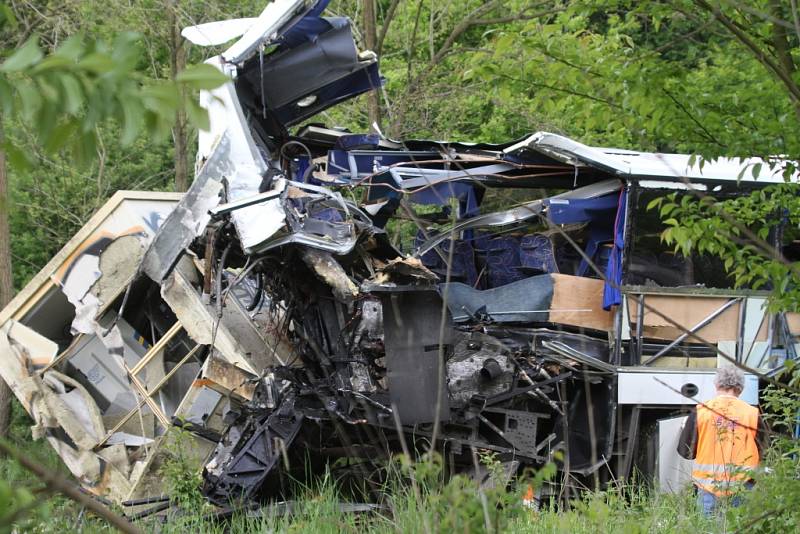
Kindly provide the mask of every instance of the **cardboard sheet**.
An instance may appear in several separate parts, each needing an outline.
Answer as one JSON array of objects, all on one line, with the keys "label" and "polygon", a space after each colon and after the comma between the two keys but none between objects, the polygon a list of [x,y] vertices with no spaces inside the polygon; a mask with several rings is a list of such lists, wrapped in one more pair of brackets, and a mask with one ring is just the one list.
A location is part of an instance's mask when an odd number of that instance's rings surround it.
[{"label": "cardboard sheet", "polygon": [[604,284],[602,280],[561,274],[552,274],[554,289],[549,318],[551,322],[604,331],[611,331],[613,327],[613,311],[606,311],[602,308]]},{"label": "cardboard sheet", "polygon": [[788,324],[790,333],[794,335],[800,335],[800,313],[786,313],[785,315],[787,323]]},{"label": "cardboard sheet", "polygon": [[[714,297],[690,295],[651,295],[645,295],[644,326],[643,337],[653,339],[674,340],[687,330],[691,329],[725,305],[732,298],[726,297]],[[695,333],[709,343],[717,343],[721,341],[733,341],[737,339],[739,331],[739,312],[741,303],[735,303],[705,326]],[[638,316],[638,300],[630,295],[628,301],[632,326],[636,324]],[[755,340],[762,341],[766,339],[766,327],[761,327]],[[679,325],[680,327],[673,326],[671,322],[652,310],[656,310]],[[689,338],[687,342],[698,342],[695,338]]]}]

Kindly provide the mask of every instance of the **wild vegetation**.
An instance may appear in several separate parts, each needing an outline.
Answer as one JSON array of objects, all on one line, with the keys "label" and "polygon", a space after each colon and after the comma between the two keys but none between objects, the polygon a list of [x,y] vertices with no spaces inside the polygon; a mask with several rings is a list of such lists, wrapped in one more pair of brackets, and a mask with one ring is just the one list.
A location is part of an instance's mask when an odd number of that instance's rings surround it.
[{"label": "wild vegetation", "polygon": [[[759,156],[800,162],[800,14],[796,0],[332,0],[328,11],[353,18],[361,29],[361,47],[378,51],[387,85],[379,92],[344,103],[313,120],[365,132],[374,121],[388,137],[502,141],[540,130],[556,131],[590,144],[632,149],[697,154],[697,163],[720,156]],[[30,279],[112,193],[119,189],[184,190],[191,179],[192,146],[205,117],[193,102],[194,90],[220,81],[191,67],[216,51],[191,47],[178,36],[181,27],[202,22],[256,15],[265,1],[200,2],[195,0],[69,0],[65,2],[14,0],[0,3],[0,169],[0,258],[0,306]],[[800,400],[800,372],[788,367],[781,385],[769,388],[763,405],[774,414],[772,444],[763,474],[741,508],[729,510],[722,519],[707,520],[697,515],[690,493],[672,496],[654,494],[644,485],[613,486],[570,503],[545,501],[538,510],[521,505],[528,483],[546,484],[552,475],[547,469],[509,487],[483,491],[461,478],[443,482],[436,457],[413,462],[401,457],[391,466],[381,511],[346,515],[339,511],[339,487],[333,475],[306,489],[291,514],[233,518],[226,526],[203,518],[207,511],[197,496],[197,480],[177,451],[163,471],[179,503],[164,531],[372,531],[376,532],[489,531],[532,532],[797,531],[800,521],[800,443],[793,436]],[[719,201],[708,195],[679,205],[666,198],[653,204],[665,221],[664,239],[685,251],[695,248],[721,256],[739,284],[772,288],[772,308],[800,312],[799,268],[763,244],[769,231],[763,215],[782,209],[795,228],[800,220],[799,201],[789,188],[778,185],[738,201]],[[11,459],[0,461],[0,532],[17,528],[38,532],[111,530],[107,524],[45,487]],[[16,405],[10,425],[4,423],[0,387],[0,434],[9,426],[8,442],[54,470],[64,470],[45,441],[32,441],[25,414]],[[757,177],[765,168],[742,169]]]}]

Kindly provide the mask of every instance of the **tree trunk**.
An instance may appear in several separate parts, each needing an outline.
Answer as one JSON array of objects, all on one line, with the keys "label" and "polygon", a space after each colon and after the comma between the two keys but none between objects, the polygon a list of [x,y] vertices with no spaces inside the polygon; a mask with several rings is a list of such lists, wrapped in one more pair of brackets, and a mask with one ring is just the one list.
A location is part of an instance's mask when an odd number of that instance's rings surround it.
[{"label": "tree trunk", "polygon": [[[175,190],[182,193],[187,190],[189,185],[188,170],[188,132],[186,111],[183,106],[179,106],[176,116],[175,124],[173,128],[174,150]],[[169,0],[168,12],[170,27],[170,62],[172,80],[186,67],[186,50],[180,32],[180,19],[177,12],[177,0]],[[182,93],[181,97],[186,96]]]},{"label": "tree trunk", "polygon": [[[0,309],[4,308],[10,301],[13,295],[13,286],[9,221],[9,209],[5,153],[3,149],[4,135],[2,116],[0,116]],[[0,377],[0,438],[6,438],[9,432],[11,413],[11,404],[12,392],[6,383]]]},{"label": "tree trunk", "polygon": [[[364,0],[363,18],[363,22],[365,38],[365,45],[368,50],[376,51],[377,45],[376,15],[375,4],[375,0]],[[379,95],[380,88],[376,88],[368,93],[368,105],[369,127],[376,123],[380,128],[380,120],[381,122],[380,111]]]}]

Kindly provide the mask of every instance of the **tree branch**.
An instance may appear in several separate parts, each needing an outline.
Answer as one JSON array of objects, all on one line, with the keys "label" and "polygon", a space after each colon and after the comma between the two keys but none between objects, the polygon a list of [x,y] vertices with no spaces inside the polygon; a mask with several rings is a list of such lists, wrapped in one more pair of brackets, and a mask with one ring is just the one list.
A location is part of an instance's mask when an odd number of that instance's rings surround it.
[{"label": "tree branch", "polygon": [[[791,48],[788,40],[787,29],[773,21],[771,31],[772,43],[777,57],[780,63],[788,75],[792,76],[796,69],[791,53]],[[775,0],[771,0],[769,8],[773,11],[773,15],[779,13],[780,6]]]},{"label": "tree branch", "polygon": [[57,491],[78,504],[85,507],[92,512],[107,521],[115,528],[121,532],[128,534],[141,534],[141,530],[94,499],[84,494],[71,483],[55,471],[46,468],[41,464],[21,454],[13,447],[7,444],[4,440],[0,440],[0,450],[12,458],[46,484],[49,489]]},{"label": "tree branch", "polygon": [[382,51],[384,42],[388,32],[388,30],[393,19],[397,8],[401,0],[392,0],[392,2],[387,10],[386,14],[384,17],[378,37],[375,49],[376,54],[380,56]]},{"label": "tree branch", "polygon": [[720,143],[712,133],[691,113],[689,111],[675,96],[665,89],[661,89],[683,113],[699,128],[706,138],[709,141],[723,148],[726,146]]},{"label": "tree branch", "polygon": [[416,38],[419,26],[423,1],[424,0],[419,0],[413,28],[407,50],[407,80],[411,81],[412,58],[416,43]]},{"label": "tree branch", "polygon": [[732,21],[717,7],[711,5],[704,0],[694,0],[695,4],[702,9],[710,13],[743,45],[751,51],[754,57],[784,85],[789,93],[795,108],[796,113],[800,118],[800,88],[786,71],[778,64],[743,31]]},{"label": "tree branch", "polygon": [[507,23],[519,20],[531,20],[559,12],[563,11],[567,8],[555,8],[531,14],[525,14],[530,7],[519,13],[502,17],[488,18],[485,19],[477,18],[487,12],[495,6],[498,2],[489,2],[473,11],[469,16],[456,26],[432,59],[431,65],[437,64],[445,55],[459,37],[471,27],[478,26]]},{"label": "tree branch", "polygon": [[438,50],[432,56],[429,65],[434,66],[440,62],[442,58],[459,37],[471,27],[476,19],[492,9],[499,4],[499,0],[492,0],[473,10],[469,15],[456,25]]},{"label": "tree branch", "polygon": [[799,40],[800,38],[800,18],[798,15],[798,6],[796,0],[791,0],[791,8],[792,16],[794,27],[795,32]]},{"label": "tree branch", "polygon": [[528,86],[545,88],[556,92],[560,92],[601,103],[615,109],[624,110],[624,107],[614,102],[589,94],[569,89],[538,82],[527,80],[523,80],[499,73],[500,77],[513,81],[522,83]]},{"label": "tree branch", "polygon": [[756,16],[771,23],[785,27],[785,28],[792,29],[792,24],[778,17],[774,14],[767,13],[749,6],[741,2],[733,2],[730,0],[722,0],[736,9]]}]

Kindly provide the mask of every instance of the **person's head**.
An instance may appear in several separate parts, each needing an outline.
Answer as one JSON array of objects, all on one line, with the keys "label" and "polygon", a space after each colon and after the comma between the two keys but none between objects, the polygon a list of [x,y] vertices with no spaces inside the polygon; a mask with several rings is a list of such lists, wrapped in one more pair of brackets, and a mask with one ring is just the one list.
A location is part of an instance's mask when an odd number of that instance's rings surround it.
[{"label": "person's head", "polygon": [[714,384],[718,393],[732,394],[738,397],[743,391],[745,382],[743,373],[735,367],[731,366],[726,366],[718,369],[715,377]]}]

